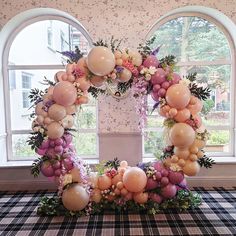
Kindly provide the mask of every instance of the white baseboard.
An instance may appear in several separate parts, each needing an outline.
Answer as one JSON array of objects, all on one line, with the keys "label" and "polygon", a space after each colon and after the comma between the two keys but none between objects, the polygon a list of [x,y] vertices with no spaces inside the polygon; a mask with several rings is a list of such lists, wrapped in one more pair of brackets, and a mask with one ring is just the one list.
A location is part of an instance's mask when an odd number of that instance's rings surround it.
[{"label": "white baseboard", "polygon": [[[0,190],[3,191],[21,191],[30,190],[28,191],[43,190],[47,189],[49,190],[56,191],[57,188],[55,184],[56,183],[50,182],[46,179],[45,180],[33,181],[28,180],[14,181],[11,180],[7,181],[0,181]],[[227,177],[223,176],[214,176],[200,177],[195,177],[187,178],[187,182],[189,187],[203,187],[207,188],[218,187],[226,187],[224,188],[236,187],[236,176]]]}]

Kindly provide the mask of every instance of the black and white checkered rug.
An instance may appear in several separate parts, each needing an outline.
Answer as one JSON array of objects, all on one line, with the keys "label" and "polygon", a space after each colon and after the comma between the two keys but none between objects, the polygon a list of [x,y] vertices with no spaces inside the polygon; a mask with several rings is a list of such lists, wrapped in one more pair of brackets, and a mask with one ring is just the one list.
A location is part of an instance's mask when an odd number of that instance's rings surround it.
[{"label": "black and white checkered rug", "polygon": [[134,236],[143,235],[218,235],[236,235],[236,188],[229,189],[219,188],[215,188],[208,191],[202,188],[195,188],[195,190],[202,195],[203,203],[199,208],[182,213],[171,211],[166,211],[165,213],[154,215],[120,213],[112,212],[107,212],[102,215],[98,215],[94,216],[77,218],[73,217],[41,217],[37,216],[36,211],[40,198],[46,195],[53,195],[53,193],[49,193],[45,191],[41,191],[33,193],[23,192],[10,193],[8,192],[0,192],[0,235],[5,236],[29,236],[46,235],[50,236],[59,235],[97,236],[101,235],[108,236],[117,235],[121,236],[136,235]]}]

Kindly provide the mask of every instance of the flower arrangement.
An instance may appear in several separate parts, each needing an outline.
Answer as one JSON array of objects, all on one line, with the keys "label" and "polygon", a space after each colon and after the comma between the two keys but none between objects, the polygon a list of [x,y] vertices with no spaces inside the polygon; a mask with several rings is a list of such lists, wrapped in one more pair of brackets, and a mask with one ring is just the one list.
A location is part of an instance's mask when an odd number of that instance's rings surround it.
[{"label": "flower arrangement", "polygon": [[[30,145],[40,157],[32,164],[32,173],[36,178],[40,173],[49,178],[53,178],[58,184],[58,198],[44,198],[38,210],[39,214],[55,215],[62,214],[80,215],[96,213],[107,207],[118,209],[137,209],[155,213],[162,209],[171,208],[187,209],[199,205],[201,201],[199,196],[192,193],[187,187],[184,176],[195,176],[199,171],[201,166],[209,168],[214,164],[213,160],[205,155],[203,150],[209,135],[201,120],[200,114],[202,107],[202,101],[208,98],[210,94],[209,88],[203,85],[199,85],[196,80],[196,74],[190,74],[183,79],[174,71],[175,59],[172,55],[159,60],[156,55],[160,49],[152,49],[154,38],[139,46],[138,50],[125,49],[120,50],[120,41],[111,39],[110,45],[102,40],[96,42],[86,58],[76,47],[75,52],[60,52],[69,59],[65,71],[60,71],[55,74],[54,82],[45,79],[44,84],[48,85],[47,89],[43,91],[36,89],[31,90],[30,98],[36,110],[30,117],[34,118],[32,125],[33,131],[28,141]],[[72,143],[74,127],[74,116],[81,105],[87,103],[89,93],[96,98],[100,94],[109,95],[108,89],[111,84],[117,86],[117,92],[120,96],[130,90],[137,102],[136,110],[140,118],[140,129],[145,124],[147,113],[147,97],[149,93],[155,102],[153,109],[158,109],[159,114],[165,118],[164,125],[166,129],[167,145],[160,160],[149,163],[141,163],[134,167],[130,167],[127,162],[114,159],[98,166],[97,172],[91,171],[87,165],[77,157],[75,149]]]}]

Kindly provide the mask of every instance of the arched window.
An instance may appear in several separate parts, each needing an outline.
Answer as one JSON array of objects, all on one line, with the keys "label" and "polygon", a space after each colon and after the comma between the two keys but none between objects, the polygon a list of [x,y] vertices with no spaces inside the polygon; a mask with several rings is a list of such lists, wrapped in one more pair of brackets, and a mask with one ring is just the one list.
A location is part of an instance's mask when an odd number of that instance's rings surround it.
[{"label": "arched window", "polygon": [[[42,84],[44,77],[50,80],[54,80],[55,73],[59,70],[63,70],[67,60],[58,52],[74,50],[77,46],[86,56],[91,46],[91,40],[88,34],[85,30],[77,21],[58,14],[40,14],[36,17],[29,18],[17,26],[9,36],[3,54],[3,73],[6,121],[7,145],[7,152],[8,160],[30,160],[35,159],[35,154],[26,143],[28,136],[31,131],[30,113],[32,112],[30,101],[28,97],[29,93],[32,88],[45,88]],[[97,108],[95,100],[90,100],[89,104],[82,107],[83,112],[78,112],[77,120],[78,126],[78,132],[75,136],[74,141],[78,154],[85,159],[96,160],[98,155],[97,150]]]},{"label": "arched window", "polygon": [[[233,80],[234,76],[232,71],[233,65],[233,43],[229,34],[223,26],[214,19],[204,14],[196,13],[182,13],[168,16],[164,18],[155,25],[147,37],[157,36],[153,47],[162,46],[157,57],[161,58],[168,55],[175,55],[177,62],[177,72],[183,77],[188,74],[197,72],[197,78],[198,82],[209,85],[212,91],[211,98],[205,101],[202,113],[203,121],[211,135],[206,147],[206,151],[212,156],[234,156],[234,129],[235,125],[234,116],[234,93]],[[156,128],[161,126],[162,120],[156,111],[148,117],[148,123],[145,130],[147,138],[144,141],[143,149],[144,151],[143,156],[147,158],[152,158],[151,153],[156,153],[163,147],[162,128]],[[152,107],[153,103],[151,97],[149,100],[149,106]]]}]

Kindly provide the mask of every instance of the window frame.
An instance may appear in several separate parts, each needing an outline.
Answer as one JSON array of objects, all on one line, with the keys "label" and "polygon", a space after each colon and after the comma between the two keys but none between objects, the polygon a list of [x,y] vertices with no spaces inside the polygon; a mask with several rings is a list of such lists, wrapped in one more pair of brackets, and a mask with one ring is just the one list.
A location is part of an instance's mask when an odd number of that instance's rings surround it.
[{"label": "window frame", "polygon": [[[10,63],[9,58],[10,50],[13,42],[19,33],[26,27],[37,22],[46,20],[51,21],[55,20],[63,22],[79,30],[86,39],[89,47],[92,47],[92,41],[90,36],[83,26],[75,20],[65,16],[59,13],[55,14],[50,13],[44,14],[42,12],[36,16],[32,16],[21,22],[13,28],[8,36],[3,50],[2,57],[2,70],[3,80],[5,117],[6,141],[6,150],[7,156],[5,162],[8,163],[14,162],[15,163],[23,163],[26,161],[32,162],[33,157],[23,157],[20,159],[14,158],[13,153],[13,146],[12,139],[13,135],[17,135],[30,134],[31,130],[24,130],[26,129],[18,130],[12,130],[11,123],[10,83],[9,82],[9,71],[26,70],[63,70],[66,68],[61,64],[52,64],[48,65],[44,64],[38,65],[20,65],[22,64],[15,65]],[[96,124],[96,129],[93,129],[93,132],[96,133],[97,138],[96,147],[96,154],[92,156],[80,156],[85,160],[94,158],[94,161],[98,160],[99,156],[98,137],[98,124]],[[77,132],[86,133],[84,129],[79,129]],[[98,105],[96,108],[96,115],[98,111]]]},{"label": "window frame", "polygon": [[[235,83],[236,77],[236,71],[235,50],[234,41],[229,31],[225,27],[222,23],[213,17],[207,14],[195,11],[182,11],[178,13],[173,13],[161,18],[157,23],[153,25],[151,29],[148,33],[145,39],[147,40],[151,38],[155,31],[167,22],[180,17],[199,17],[210,22],[220,29],[226,38],[228,42],[230,51],[230,60],[201,61],[182,62],[178,62],[176,66],[191,66],[195,65],[199,66],[212,65],[231,65],[231,73],[230,84],[231,82],[230,91],[230,126],[223,126],[217,127],[217,129],[212,126],[207,127],[208,130],[229,130],[230,139],[229,144],[230,147],[229,152],[208,152],[207,154],[218,160],[218,157],[231,157],[236,158],[236,152],[235,154],[236,146],[236,122],[235,118],[236,104],[236,99],[235,97],[236,93],[235,89],[236,81]],[[144,142],[144,137],[142,139],[143,141],[142,146],[143,154],[142,152],[143,161],[154,157],[153,153],[152,155],[145,153]],[[144,132],[149,129],[144,128]],[[161,130],[158,127],[157,130]]]}]

